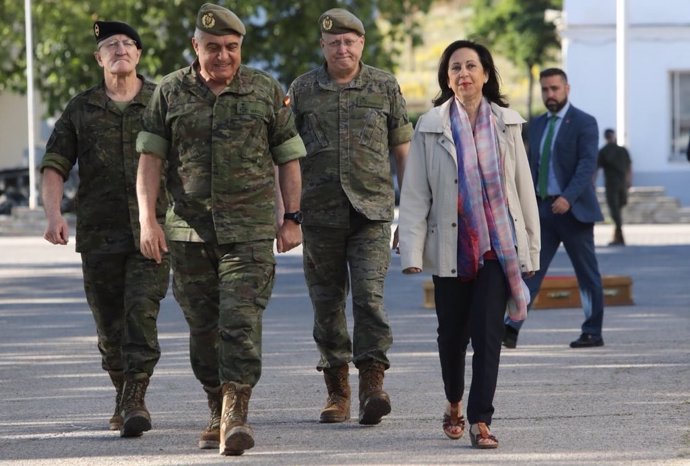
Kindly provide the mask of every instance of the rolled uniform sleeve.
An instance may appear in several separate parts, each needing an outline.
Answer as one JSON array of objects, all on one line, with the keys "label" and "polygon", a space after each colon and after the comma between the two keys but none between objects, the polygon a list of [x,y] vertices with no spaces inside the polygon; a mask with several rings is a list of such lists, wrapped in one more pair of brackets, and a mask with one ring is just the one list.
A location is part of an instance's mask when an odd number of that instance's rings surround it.
[{"label": "rolled uniform sleeve", "polygon": [[306,150],[303,142],[300,136],[296,135],[279,145],[271,148],[271,151],[274,161],[277,165],[281,165],[293,160],[301,158],[306,155]]},{"label": "rolled uniform sleeve", "polygon": [[293,160],[304,157],[307,154],[305,146],[297,130],[294,115],[289,105],[290,99],[287,99],[278,85],[275,92],[275,121],[270,130],[269,138],[270,150],[274,163],[278,165],[281,165]]},{"label": "rolled uniform sleeve", "polygon": [[148,153],[153,155],[162,159],[166,159],[170,145],[170,134],[166,124],[167,104],[159,85],[155,90],[143,116],[143,130],[138,133],[136,144],[136,150],[140,153]]},{"label": "rolled uniform sleeve", "polygon": [[76,130],[71,119],[71,104],[65,110],[56,123],[53,131],[46,145],[46,152],[42,160],[40,167],[41,174],[45,168],[51,168],[60,173],[64,180],[67,180],[69,174],[77,159],[77,137]]},{"label": "rolled uniform sleeve", "polygon": [[388,138],[389,136],[389,147],[394,147],[404,143],[408,142],[412,139],[413,131],[413,127],[409,120],[404,99],[401,92],[399,85],[390,86],[392,91],[390,96],[391,104],[391,110],[388,121],[389,129]]},{"label": "rolled uniform sleeve", "polygon": [[165,159],[169,149],[170,144],[169,141],[153,133],[145,131],[140,131],[137,137],[136,148],[137,152],[150,154],[162,159]]}]

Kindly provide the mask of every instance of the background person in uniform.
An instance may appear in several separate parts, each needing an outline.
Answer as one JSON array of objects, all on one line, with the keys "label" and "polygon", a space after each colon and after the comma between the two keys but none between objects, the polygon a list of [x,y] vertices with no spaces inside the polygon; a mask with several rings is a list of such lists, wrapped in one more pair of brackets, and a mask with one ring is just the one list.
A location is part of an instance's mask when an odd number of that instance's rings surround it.
[{"label": "background person in uniform", "polygon": [[[390,232],[394,209],[394,195],[389,155],[395,156],[399,182],[403,176],[406,156],[412,131],[398,83],[391,74],[363,64],[361,58],[365,42],[363,22],[347,10],[336,8],[324,12],[319,19],[321,35],[320,44],[325,60],[324,65],[296,78],[289,91],[299,131],[307,147],[308,156],[302,161],[304,228],[304,271],[314,310],[314,337],[321,356],[316,369],[323,372],[329,396],[319,418],[322,423],[342,422],[350,418],[350,389],[347,368],[351,360],[359,370],[359,423],[376,424],[391,410],[389,397],[383,389],[384,370],[390,366],[386,353],[392,343],[392,335],[383,304],[384,282],[390,261]],[[352,286],[354,329],[352,341],[348,332],[345,313],[347,293]]]},{"label": "background person in uniform", "polygon": [[606,141],[605,146],[601,148],[598,154],[597,164],[598,168],[602,168],[604,172],[606,200],[609,210],[610,215],[615,225],[614,235],[613,239],[609,244],[610,246],[621,245],[625,245],[622,229],[622,209],[627,203],[628,188],[630,188],[632,179],[631,160],[627,149],[617,144],[616,134],[613,129],[606,129],[603,134]]},{"label": "background person in uniform", "polygon": [[[134,142],[141,127],[141,116],[156,86],[135,73],[143,45],[135,29],[125,23],[97,21],[93,29],[97,44],[94,55],[99,66],[103,68],[103,82],[73,98],[57,122],[48,143],[41,166],[42,178],[42,199],[48,222],[44,238],[54,244],[67,244],[69,236],[68,227],[60,208],[65,182],[72,167],[78,163],[80,182],[78,190],[76,250],[81,253],[84,282],[87,301],[95,319],[103,369],[107,371],[116,389],[116,407],[110,422],[110,430],[120,430],[122,436],[137,436],[151,428],[151,420],[144,399],[149,379],[160,356],[156,325],[160,300],[166,296],[169,278],[169,259],[166,253],[157,262],[145,258],[139,251],[139,214],[135,192],[138,157]],[[152,222],[163,222],[166,204],[163,197],[151,210]],[[153,183],[162,184],[159,177]]]},{"label": "background person in uniform", "polygon": [[[253,433],[247,422],[248,405],[252,390],[261,375],[262,316],[271,295],[275,274],[273,243],[276,233],[274,213],[274,162],[278,167],[283,202],[288,213],[298,217],[301,185],[298,159],[306,153],[296,129],[292,112],[284,105],[284,93],[277,82],[267,74],[241,65],[241,47],[246,28],[233,12],[217,5],[203,4],[199,10],[192,44],[197,57],[194,63],[163,78],[155,92],[144,121],[145,130],[138,136],[137,149],[142,152],[137,182],[142,228],[141,249],[145,256],[158,260],[169,246],[172,257],[174,293],[190,328],[190,355],[192,368],[207,394],[211,418],[199,441],[199,448],[218,448],[223,455],[239,455],[254,445]],[[167,160],[167,190],[172,203],[166,219],[165,234],[154,218],[153,206],[159,194],[157,181]],[[300,244],[302,236],[299,223],[294,221],[284,221],[277,233],[277,251],[285,252]]]},{"label": "background person in uniform", "polygon": [[473,341],[472,377],[467,406],[472,445],[478,448],[497,448],[498,442],[489,429],[494,411],[493,400],[497,382],[503,328],[503,317],[509,302],[508,312],[511,318],[521,320],[526,316],[529,293],[521,277],[533,275],[539,263],[539,221],[535,196],[528,162],[521,136],[522,117],[510,108],[501,93],[497,73],[490,52],[483,46],[470,41],[460,40],[450,44],[443,53],[438,70],[439,95],[434,101],[435,107],[420,118],[413,137],[401,196],[400,213],[400,244],[403,273],[420,273],[424,269],[432,273],[438,322],[438,346],[445,392],[448,403],[443,420],[443,430],[450,439],[460,439],[465,427],[462,406],[467,345]]},{"label": "background person in uniform", "polygon": [[[570,87],[564,70],[549,67],[540,73],[542,98],[548,112],[534,119],[529,126],[529,143],[528,158],[537,195],[541,230],[541,249],[539,270],[534,276],[526,280],[533,300],[538,292],[558,247],[562,243],[572,263],[578,281],[585,319],[580,337],[569,345],[573,348],[603,346],[602,329],[604,309],[602,283],[594,248],[594,223],[603,219],[596,196],[593,180],[596,170],[598,135],[597,123],[594,117],[570,105],[568,98]],[[506,318],[504,346],[515,349],[519,330],[523,322],[515,322]]]}]

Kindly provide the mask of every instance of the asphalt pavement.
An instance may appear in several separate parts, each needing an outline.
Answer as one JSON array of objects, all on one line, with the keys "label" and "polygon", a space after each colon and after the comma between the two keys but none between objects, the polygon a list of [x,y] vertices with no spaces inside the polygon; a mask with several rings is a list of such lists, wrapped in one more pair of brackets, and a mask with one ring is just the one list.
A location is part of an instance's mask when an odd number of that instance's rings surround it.
[{"label": "asphalt pavement", "polygon": [[[251,399],[249,420],[255,431],[256,446],[240,457],[222,457],[215,451],[197,450],[197,440],[209,417],[204,393],[190,370],[187,326],[170,291],[163,302],[158,324],[162,355],[148,390],[147,401],[154,427],[140,438],[122,440],[117,432],[106,431],[113,404],[113,389],[105,372],[101,370],[93,321],[84,297],[79,257],[70,246],[51,246],[38,237],[0,237],[0,463],[11,465],[183,465],[202,464],[295,465],[415,464],[502,465],[690,465],[690,225],[631,225],[626,227],[627,247],[606,247],[612,229],[604,224],[596,227],[597,254],[602,274],[623,274],[632,276],[634,305],[606,308],[603,348],[573,350],[567,344],[578,336],[583,316],[581,309],[537,310],[530,313],[515,350],[503,350],[492,428],[501,445],[496,451],[481,451],[471,448],[468,435],[457,441],[447,439],[440,428],[444,401],[435,337],[436,319],[433,311],[423,308],[422,282],[429,276],[403,276],[395,254],[386,285],[386,304],[395,338],[384,385],[391,397],[393,410],[379,426],[360,426],[356,421],[357,403],[353,402],[353,420],[343,424],[319,425],[318,416],[326,397],[322,375],[315,370],[318,357],[311,334],[312,311],[303,279],[300,250],[278,256],[277,279],[272,300],[264,316],[264,371]],[[573,273],[566,254],[560,250],[549,273],[556,276]],[[353,369],[350,382],[356,394],[357,378]]]}]

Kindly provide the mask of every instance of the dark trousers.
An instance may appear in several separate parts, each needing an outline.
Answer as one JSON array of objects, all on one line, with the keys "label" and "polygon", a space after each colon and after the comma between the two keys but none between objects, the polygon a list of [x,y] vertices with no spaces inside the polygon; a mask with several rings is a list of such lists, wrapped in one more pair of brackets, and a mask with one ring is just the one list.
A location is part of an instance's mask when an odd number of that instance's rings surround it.
[{"label": "dark trousers", "polygon": [[474,352],[472,362],[472,377],[467,406],[467,416],[470,423],[484,422],[490,426],[494,410],[493,401],[496,388],[502,339],[504,331],[503,317],[509,295],[508,284],[504,273],[498,261],[489,259],[480,270],[476,279],[468,282],[462,282],[454,277],[443,277],[433,276],[436,310],[438,321],[438,346],[445,393],[448,401],[454,403],[462,400],[464,391],[464,378],[466,349],[471,339]]},{"label": "dark trousers", "polygon": [[[531,293],[531,302],[535,298],[547,273],[549,266],[559,247],[562,242],[572,264],[576,275],[585,318],[581,328],[582,332],[601,337],[604,311],[602,282],[595,253],[593,230],[595,224],[579,222],[570,212],[563,214],[554,214],[551,210],[552,200],[538,200],[541,230],[540,268],[534,276],[524,280]],[[516,322],[509,321],[506,316],[505,323],[519,330],[524,321]]]},{"label": "dark trousers", "polygon": [[623,182],[619,183],[607,183],[605,189],[607,206],[608,206],[611,218],[615,225],[616,229],[621,230],[623,221],[621,212],[627,201],[627,185]]},{"label": "dark trousers", "polygon": [[81,254],[85,294],[96,324],[98,339],[98,348],[102,357],[102,368],[110,372],[125,372],[128,377],[144,373],[151,376],[161,354],[158,340],[157,319],[160,307],[160,301],[166,296],[169,280],[170,261],[168,255],[164,256],[161,265],[146,258],[136,249],[130,252],[116,253],[89,252]]}]

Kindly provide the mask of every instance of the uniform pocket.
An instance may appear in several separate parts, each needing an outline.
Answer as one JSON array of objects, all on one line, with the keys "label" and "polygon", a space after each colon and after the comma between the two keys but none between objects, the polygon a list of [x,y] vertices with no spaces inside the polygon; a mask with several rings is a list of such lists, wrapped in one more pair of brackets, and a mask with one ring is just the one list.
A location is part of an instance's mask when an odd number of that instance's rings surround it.
[{"label": "uniform pocket", "polygon": [[252,247],[252,257],[256,266],[257,274],[256,280],[257,285],[255,299],[255,303],[264,310],[267,306],[271,296],[275,277],[275,258],[272,247],[274,242],[270,241],[260,241],[255,243]]},{"label": "uniform pocket", "polygon": [[369,109],[366,113],[366,115],[359,139],[361,144],[373,150],[374,152],[379,153],[383,152],[386,141],[384,141],[384,133],[381,125],[383,117],[377,110]]},{"label": "uniform pocket", "polygon": [[327,147],[328,147],[328,139],[320,124],[316,115],[312,112],[305,114],[304,119],[305,130],[303,136],[302,134],[303,141],[309,155]]}]

